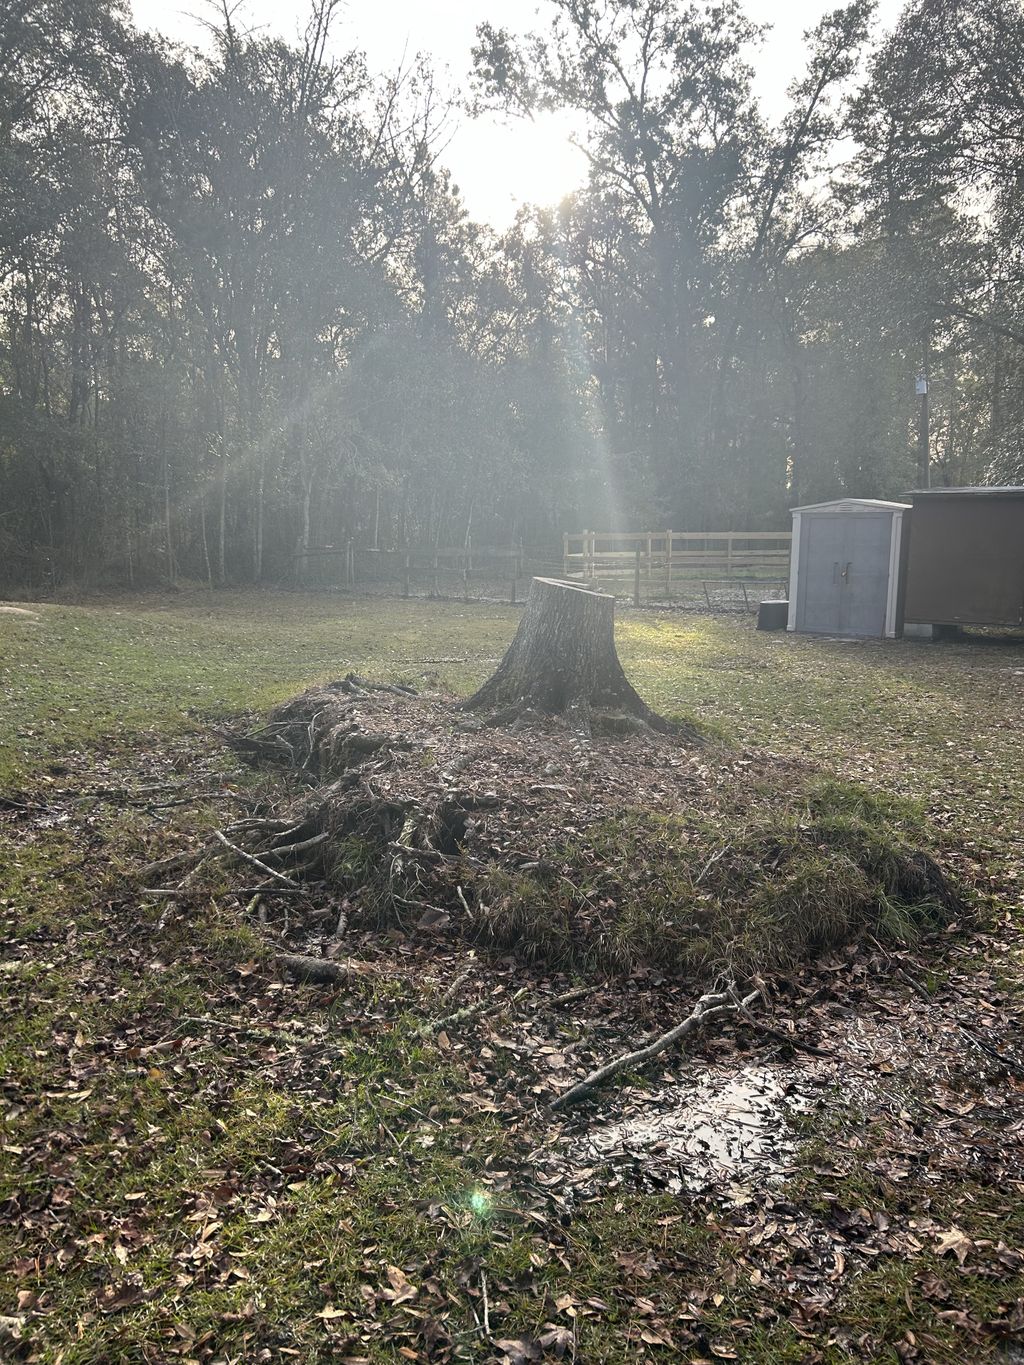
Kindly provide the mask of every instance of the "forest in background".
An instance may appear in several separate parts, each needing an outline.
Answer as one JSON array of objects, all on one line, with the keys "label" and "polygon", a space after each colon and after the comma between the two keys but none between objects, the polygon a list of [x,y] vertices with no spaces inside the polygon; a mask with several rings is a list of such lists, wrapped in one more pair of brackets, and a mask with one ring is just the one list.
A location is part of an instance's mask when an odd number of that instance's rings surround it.
[{"label": "forest in background", "polygon": [[[536,35],[524,40],[482,23],[464,91],[448,92],[422,59],[387,77],[369,71],[339,0],[314,0],[302,44],[251,34],[229,8],[211,8],[206,50],[180,50],[135,29],[116,0],[9,0],[0,10],[0,583],[26,587],[201,580],[212,584],[296,580],[309,546],[552,545],[577,528],[785,529],[788,507],[834,496],[894,496],[915,485],[1024,481],[1024,12],[1018,0],[911,0],[893,32],[872,44],[870,3],[855,0],[820,22],[783,118],[769,125],[756,102],[748,60],[755,34],[739,4],[649,0],[547,0]],[[524,210],[505,234],[470,221],[438,157],[451,124],[476,108],[524,118],[547,108],[573,111],[590,168],[588,182],[556,208]],[[927,430],[914,380],[928,376]]]}]

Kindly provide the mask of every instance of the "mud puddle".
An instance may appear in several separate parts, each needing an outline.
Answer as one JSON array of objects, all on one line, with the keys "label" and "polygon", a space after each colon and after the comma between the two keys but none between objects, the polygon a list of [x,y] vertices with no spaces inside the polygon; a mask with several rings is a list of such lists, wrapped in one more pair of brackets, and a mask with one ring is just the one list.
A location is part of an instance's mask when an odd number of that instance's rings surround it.
[{"label": "mud puddle", "polygon": [[732,1203],[746,1203],[756,1190],[784,1181],[792,1171],[801,1141],[797,1118],[821,1105],[830,1080],[813,1069],[761,1064],[728,1069],[706,1069],[692,1080],[637,1099],[634,1111],[615,1122],[589,1130],[571,1153],[571,1160],[589,1166],[602,1162],[673,1192],[712,1193]]}]

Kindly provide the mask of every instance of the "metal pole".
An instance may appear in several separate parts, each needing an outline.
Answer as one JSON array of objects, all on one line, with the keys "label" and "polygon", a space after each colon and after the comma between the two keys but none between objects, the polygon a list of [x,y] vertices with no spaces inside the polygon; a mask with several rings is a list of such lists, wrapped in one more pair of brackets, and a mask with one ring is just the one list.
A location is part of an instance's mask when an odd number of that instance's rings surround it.
[{"label": "metal pole", "polygon": [[918,437],[918,481],[921,488],[926,489],[930,487],[930,455],[928,359],[929,353],[928,338],[926,333],[923,342],[923,369],[916,382],[916,388],[920,398]]}]

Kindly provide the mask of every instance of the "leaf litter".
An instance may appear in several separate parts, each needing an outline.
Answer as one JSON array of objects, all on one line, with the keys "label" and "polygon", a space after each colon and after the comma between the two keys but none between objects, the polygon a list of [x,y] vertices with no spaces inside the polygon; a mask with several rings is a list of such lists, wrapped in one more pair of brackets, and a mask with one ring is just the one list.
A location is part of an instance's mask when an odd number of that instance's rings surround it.
[{"label": "leaf litter", "polygon": [[[769,1313],[804,1337],[864,1357],[872,1351],[872,1331],[836,1315],[836,1305],[877,1263],[894,1257],[913,1269],[914,1295],[976,1355],[1023,1328],[1020,1246],[980,1234],[970,1208],[942,1198],[945,1189],[1021,1191],[1020,1001],[1001,976],[1011,937],[948,924],[913,950],[863,939],[792,968],[771,981],[772,1019],[792,1043],[740,1021],[699,1043],[700,1063],[666,1056],[663,1073],[604,1096],[571,1122],[550,1123],[546,1104],[570,1079],[626,1040],[656,1031],[688,1008],[693,989],[648,963],[617,979],[597,974],[594,991],[563,1006],[579,979],[537,961],[469,947],[459,924],[389,925],[365,913],[356,887],[315,885],[299,900],[264,890],[266,941],[309,952],[334,951],[336,925],[345,916],[344,952],[375,968],[370,980],[330,992],[283,979],[257,946],[223,979],[193,956],[206,1023],[158,1000],[134,1006],[106,1038],[71,1025],[55,1034],[53,1076],[43,1097],[6,1086],[8,1125],[35,1109],[44,1124],[15,1148],[29,1181],[2,1208],[17,1233],[19,1281],[30,1284],[0,1328],[20,1350],[53,1321],[46,1276],[110,1246],[121,1271],[95,1289],[94,1311],[116,1320],[155,1303],[168,1353],[216,1359],[218,1333],[199,1333],[175,1316],[194,1291],[244,1283],[248,1271],[221,1241],[221,1213],[247,1207],[257,1227],[286,1220],[307,1186],[359,1183],[370,1164],[415,1173],[453,1118],[497,1116],[509,1140],[498,1165],[480,1170],[481,1193],[536,1229],[533,1254],[544,1263],[577,1265],[572,1234],[594,1200],[618,1197],[625,1206],[651,1188],[678,1192],[664,1231],[680,1223],[710,1228],[729,1258],[710,1281],[649,1243],[620,1248],[619,1270],[599,1295],[539,1297],[541,1324],[523,1336],[500,1332],[515,1279],[492,1285],[496,1329],[472,1358],[543,1360],[573,1356],[580,1326],[627,1310],[622,1352],[666,1350],[687,1359],[731,1359],[759,1313]],[[113,1062],[178,1105],[204,1092],[218,1114],[243,1103],[247,1075],[270,1081],[296,1110],[295,1132],[250,1170],[231,1162],[205,1170],[177,1217],[197,1230],[179,1249],[176,1292],[145,1284],[129,1267],[162,1233],[150,1192],[128,1190],[92,1233],[76,1207],[77,1160],[95,1141],[76,1114],[103,1117],[105,1075]],[[482,1322],[479,1256],[452,1281],[436,1262],[395,1265],[364,1241],[365,1310],[333,1304],[328,1285],[316,1317],[346,1359],[387,1343],[410,1359],[459,1359],[464,1308]],[[459,1020],[431,1033],[439,1058],[456,1064],[464,1089],[417,1115],[385,1081],[374,1094],[377,1139],[338,1154],[317,1125],[317,1110],[354,1089],[331,1039],[346,1031],[372,1051],[388,1044],[403,1010],[421,1008],[430,1024],[441,1002]],[[138,943],[135,902],[108,902],[115,930],[112,961],[80,971],[87,992],[102,993],[113,969],[161,977],[183,950],[179,931],[210,902],[202,876],[162,913],[152,944]],[[550,854],[566,831],[564,792],[537,792],[537,767],[525,759],[510,789],[520,801],[469,815],[463,849],[513,859],[526,853],[503,827],[504,817],[531,820]],[[147,773],[113,773],[89,808],[72,788],[49,797],[37,830],[20,810],[10,816],[19,845],[53,837],[55,808],[95,852],[114,811],[146,802]],[[763,804],[764,755],[734,752],[721,757],[720,810],[747,796]],[[541,722],[523,744],[555,752],[543,783],[573,789],[572,738],[546,733]],[[107,1122],[107,1142],[142,1157],[155,1135],[134,1115]],[[956,1278],[971,1273],[1007,1287],[983,1318],[966,1308]],[[642,1292],[669,1272],[690,1285],[683,1309]],[[438,1202],[422,1214],[454,1235],[478,1215]],[[267,787],[254,803],[262,818],[288,816],[296,799]],[[941,1359],[932,1333],[900,1340],[900,1359]],[[235,1321],[249,1343],[267,1340],[257,1307],[242,1300]],[[670,755],[706,796],[707,753]],[[645,771],[664,783],[665,753],[642,751],[622,790]],[[184,746],[160,779],[192,762],[213,777],[218,761]],[[458,772],[459,783],[495,787],[503,763]],[[754,1296],[727,1327],[718,1310],[745,1284]],[[683,1111],[690,1126],[648,1142],[646,1129]],[[152,800],[141,808],[173,846],[177,825],[157,817]],[[590,795],[592,816],[609,809],[599,781]],[[386,766],[369,777],[378,794],[393,779]],[[507,753],[505,736],[485,733],[490,752]],[[834,1054],[830,1060],[800,1053],[807,1041]],[[936,985],[929,961],[953,961]],[[427,791],[434,768],[417,761]],[[906,982],[925,980],[926,1002]]]}]

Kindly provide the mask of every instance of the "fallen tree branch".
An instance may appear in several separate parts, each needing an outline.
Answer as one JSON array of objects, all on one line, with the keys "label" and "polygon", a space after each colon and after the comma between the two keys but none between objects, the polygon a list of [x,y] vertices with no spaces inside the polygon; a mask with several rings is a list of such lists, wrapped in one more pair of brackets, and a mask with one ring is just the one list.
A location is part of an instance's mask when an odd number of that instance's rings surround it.
[{"label": "fallen tree branch", "polygon": [[989,1043],[957,1020],[957,1026],[961,1033],[984,1054],[1010,1074],[1019,1079],[1024,1079],[1024,1067],[1014,1059],[1008,1057],[1001,1053]]},{"label": "fallen tree branch", "polygon": [[441,1003],[445,1005],[449,1004],[457,995],[461,987],[472,974],[471,968],[465,968],[456,975],[445,990],[441,998]]},{"label": "fallen tree branch", "polygon": [[562,1006],[591,995],[601,989],[601,985],[588,985],[574,988],[559,995],[550,998],[544,1002],[551,1006]]},{"label": "fallen tree branch", "polygon": [[[971,1030],[954,1014],[953,1019],[957,1027],[964,1036],[981,1051],[1018,1079],[1024,1079],[1024,1067],[1014,1059],[1006,1056]],[[895,975],[913,990],[923,1002],[931,1007],[935,1002],[934,996],[920,983],[916,981],[902,969],[897,969]]]},{"label": "fallen tree branch", "polygon": [[348,983],[365,974],[367,969],[351,961],[340,962],[305,955],[279,954],[275,960],[278,966],[295,979],[302,981],[323,984],[341,984]]},{"label": "fallen tree branch", "polygon": [[555,1099],[551,1105],[551,1109],[561,1109],[576,1103],[611,1077],[627,1070],[633,1070],[641,1066],[699,1028],[724,1017],[747,1011],[760,992],[756,990],[740,1000],[733,987],[724,992],[705,994],[698,1000],[691,1013],[681,1022],[646,1046],[620,1055],[597,1069]]},{"label": "fallen tree branch", "polygon": [[322,832],[300,841],[263,850],[263,858],[271,858],[292,857],[297,854],[318,847],[327,841],[330,837],[329,832]]},{"label": "fallen tree branch", "polygon": [[426,1021],[417,1031],[417,1036],[428,1036],[455,1025],[464,1023],[472,1019],[481,1019],[499,1011],[509,1005],[517,1002],[528,993],[528,987],[522,987],[511,995],[501,994],[498,998],[489,997],[479,1002],[461,1008],[453,1013],[438,1019]]},{"label": "fallen tree branch", "polygon": [[304,887],[287,887],[272,883],[265,883],[261,885],[234,889],[233,894],[239,897],[247,897],[259,894],[267,894],[275,896],[290,896],[309,895],[308,888]]},{"label": "fallen tree branch", "polygon": [[243,860],[254,866],[267,875],[294,889],[298,888],[298,883],[291,878],[276,871],[258,858],[229,841],[220,830],[213,830],[216,839],[230,851]]},{"label": "fallen tree branch", "polygon": [[399,684],[375,683],[353,673],[349,673],[344,680],[363,690],[389,693],[400,696],[409,697],[417,697],[418,693],[416,689],[408,685]]}]

